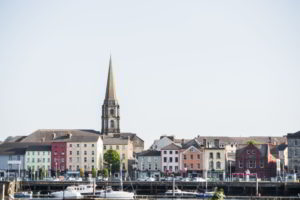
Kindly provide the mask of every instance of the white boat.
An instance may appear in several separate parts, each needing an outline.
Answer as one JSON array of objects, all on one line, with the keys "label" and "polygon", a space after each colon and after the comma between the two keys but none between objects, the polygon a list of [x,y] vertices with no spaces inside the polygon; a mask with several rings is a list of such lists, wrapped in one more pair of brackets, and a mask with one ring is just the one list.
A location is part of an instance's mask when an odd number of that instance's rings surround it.
[{"label": "white boat", "polygon": [[70,186],[67,187],[67,190],[69,187],[69,189],[77,191],[82,195],[90,195],[94,193],[95,191],[95,194],[100,193],[100,191],[96,191],[96,185],[91,184],[87,184],[87,185]]},{"label": "white boat", "polygon": [[81,198],[82,196],[80,192],[75,190],[74,187],[70,186],[68,187],[63,191],[53,192],[52,191],[51,196],[52,196],[56,198],[64,199],[65,198]]},{"label": "white boat", "polygon": [[32,198],[32,192],[18,192],[14,194],[14,198]]},{"label": "white boat", "polygon": [[134,193],[132,192],[127,192],[122,190],[118,191],[115,191],[111,189],[107,189],[107,190],[102,191],[98,196],[102,198],[115,199],[133,199],[134,197]]},{"label": "white boat", "polygon": [[[197,193],[195,192],[193,192],[183,191],[179,189],[175,189],[174,192],[174,196],[189,197],[196,197]],[[165,193],[165,195],[169,196],[173,196],[173,190],[167,190]]]}]

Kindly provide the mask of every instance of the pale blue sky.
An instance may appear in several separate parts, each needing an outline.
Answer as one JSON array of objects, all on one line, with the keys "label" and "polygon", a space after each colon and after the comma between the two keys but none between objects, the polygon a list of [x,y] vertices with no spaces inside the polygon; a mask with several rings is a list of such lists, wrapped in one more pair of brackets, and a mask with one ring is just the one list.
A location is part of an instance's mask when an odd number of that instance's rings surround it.
[{"label": "pale blue sky", "polygon": [[300,1],[260,1],[213,1],[174,1],[153,1],[30,1],[0,0],[0,101],[1,141],[10,135],[27,135],[37,129],[50,128],[76,128],[101,129],[101,107],[105,93],[109,56],[111,52],[116,79],[117,94],[121,108],[121,131],[126,132],[135,132],[146,141],[147,147],[162,134],[174,134],[179,138],[192,138],[198,135],[246,136],[266,135],[279,136],[300,130]]}]

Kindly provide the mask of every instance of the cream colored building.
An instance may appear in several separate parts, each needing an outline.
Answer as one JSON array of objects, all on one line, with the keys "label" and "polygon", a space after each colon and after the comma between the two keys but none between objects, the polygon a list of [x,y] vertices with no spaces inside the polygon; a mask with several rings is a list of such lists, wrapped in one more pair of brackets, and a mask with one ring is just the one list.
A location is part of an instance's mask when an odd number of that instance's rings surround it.
[{"label": "cream colored building", "polygon": [[226,168],[225,161],[225,149],[223,148],[205,148],[204,151],[204,170],[203,168],[204,173],[203,174],[205,178],[214,178],[221,179],[225,178],[225,166]]},{"label": "cream colored building", "polygon": [[122,165],[122,169],[128,172],[129,167],[128,165],[128,161],[133,159],[133,142],[129,139],[131,138],[125,139],[121,137],[104,137],[103,140],[103,147],[104,153],[108,150],[113,149],[111,150],[116,150],[119,154],[122,162],[121,167]]},{"label": "cream colored building", "polygon": [[103,169],[103,143],[101,137],[96,135],[92,136],[90,136],[86,135],[86,136],[75,137],[70,136],[70,138],[67,142],[67,167],[69,171],[77,171],[83,168],[85,172],[91,172],[94,167],[97,171]]}]

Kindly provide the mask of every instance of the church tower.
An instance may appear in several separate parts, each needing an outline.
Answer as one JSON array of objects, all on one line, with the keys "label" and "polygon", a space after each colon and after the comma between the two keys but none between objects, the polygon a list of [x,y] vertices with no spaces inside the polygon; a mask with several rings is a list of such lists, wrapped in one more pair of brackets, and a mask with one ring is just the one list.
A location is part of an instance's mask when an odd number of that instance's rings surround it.
[{"label": "church tower", "polygon": [[111,57],[110,56],[109,66],[108,77],[107,82],[106,93],[103,105],[102,106],[102,129],[101,134],[106,135],[110,133],[120,133],[120,120],[119,105],[117,100],[115,86],[113,70]]}]

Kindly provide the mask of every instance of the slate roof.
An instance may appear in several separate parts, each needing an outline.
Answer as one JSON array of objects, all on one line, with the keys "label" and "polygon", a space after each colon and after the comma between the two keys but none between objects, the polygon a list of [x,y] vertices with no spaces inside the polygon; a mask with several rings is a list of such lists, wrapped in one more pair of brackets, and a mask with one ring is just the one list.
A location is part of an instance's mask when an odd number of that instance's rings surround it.
[{"label": "slate roof", "polygon": [[[267,156],[269,151],[269,144],[255,144],[254,145],[257,148],[260,152],[261,156]],[[242,152],[245,151],[248,146],[253,144],[242,144],[238,145],[238,147],[236,151],[236,155],[238,155]]]},{"label": "slate roof", "polygon": [[26,150],[27,151],[51,151],[51,145],[33,145],[29,146]]},{"label": "slate roof", "polygon": [[198,140],[194,139],[192,140],[191,140],[187,142],[182,145],[182,149],[186,149],[192,146],[193,146],[198,149],[199,148],[201,147],[200,142],[199,144]]},{"label": "slate roof", "polygon": [[103,137],[103,145],[124,145],[128,144],[128,139],[117,137]]},{"label": "slate roof", "polygon": [[27,136],[27,137],[20,141],[21,142],[72,142],[93,142],[97,141],[100,136],[99,134],[93,133],[97,131],[90,130],[86,130],[68,129],[40,129]]},{"label": "slate roof", "polygon": [[4,143],[0,145],[0,155],[25,155],[25,152],[27,148],[33,146],[40,145],[40,143],[21,143],[17,142],[15,143]]},{"label": "slate roof", "polygon": [[10,136],[6,138],[4,142],[19,142],[23,140],[23,139],[27,137],[25,136]]},{"label": "slate roof", "polygon": [[146,151],[141,152],[137,154],[138,158],[140,156],[161,156],[161,151],[150,150],[146,150]]},{"label": "slate roof", "polygon": [[287,136],[289,138],[300,138],[300,131],[293,133],[288,133]]},{"label": "slate roof", "polygon": [[179,150],[182,148],[180,146],[174,143],[172,143],[162,148],[161,150]]},{"label": "slate roof", "polygon": [[278,144],[285,143],[286,141],[286,137],[277,137],[263,136],[259,136],[241,137],[233,137],[215,136],[199,136],[196,138],[201,144],[203,143],[203,139],[206,139],[207,142],[213,142],[215,138],[216,139],[219,139],[219,143],[222,144],[247,144],[248,141],[253,140],[257,141],[259,143],[263,144],[271,142],[271,143],[275,143],[276,142]]}]

